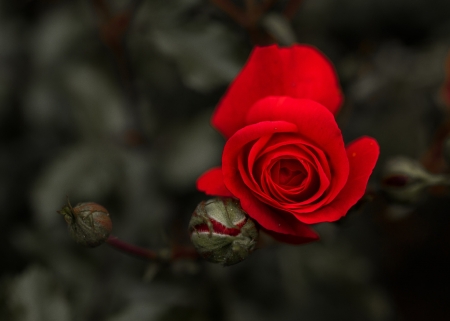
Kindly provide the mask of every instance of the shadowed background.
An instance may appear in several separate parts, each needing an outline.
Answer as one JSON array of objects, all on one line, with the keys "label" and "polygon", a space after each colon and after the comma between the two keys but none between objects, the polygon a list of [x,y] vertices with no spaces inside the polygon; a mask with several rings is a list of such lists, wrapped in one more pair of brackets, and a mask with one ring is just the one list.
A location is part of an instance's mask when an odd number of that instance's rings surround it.
[{"label": "shadowed background", "polygon": [[[0,320],[22,321],[143,320],[241,321],[245,320],[324,321],[448,320],[450,316],[449,258],[450,248],[450,197],[445,189],[427,196],[414,207],[393,206],[378,193],[382,164],[392,156],[404,155],[421,160],[433,144],[435,132],[447,123],[450,108],[441,94],[446,75],[446,61],[450,48],[450,3],[446,0],[336,0],[268,1],[263,13],[251,9],[252,2],[210,0],[90,1],[89,0],[0,1],[0,258]],[[189,244],[187,226],[191,213],[205,196],[195,190],[195,180],[203,171],[219,164],[224,140],[208,123],[215,106],[246,60],[253,45],[274,42],[285,44],[296,42],[315,45],[335,63],[346,101],[337,119],[347,142],[363,135],[371,135],[381,143],[381,158],[369,185],[374,200],[337,223],[316,226],[322,240],[314,244],[297,247],[280,244],[258,250],[240,265],[224,268],[201,261],[181,260],[165,266],[125,256],[104,245],[88,250],[72,242],[62,217],[56,213],[65,203],[67,194],[72,202],[95,201],[110,210],[115,235],[130,242],[158,250],[176,244]],[[441,159],[428,159],[429,170],[448,170]],[[224,3],[233,3],[244,11],[228,10]]]}]

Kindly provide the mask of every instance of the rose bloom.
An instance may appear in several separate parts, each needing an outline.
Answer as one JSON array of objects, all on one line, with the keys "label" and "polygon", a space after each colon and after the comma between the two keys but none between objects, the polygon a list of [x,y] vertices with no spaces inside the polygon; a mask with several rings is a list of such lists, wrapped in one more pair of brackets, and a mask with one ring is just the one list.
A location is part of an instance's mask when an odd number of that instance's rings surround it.
[{"label": "rose bloom", "polygon": [[335,221],[346,215],[349,209],[364,195],[367,183],[378,158],[379,150],[377,142],[369,137],[362,137],[345,146],[342,135],[335,118],[343,99],[336,74],[331,64],[323,54],[313,47],[303,45],[281,48],[273,46],[255,48],[246,65],[231,85],[216,109],[212,119],[212,125],[225,136],[226,140],[222,158],[222,167],[209,170],[198,179],[196,188],[210,195],[238,198],[245,212],[278,240],[298,244],[316,240],[319,236],[307,225],[318,223]]}]

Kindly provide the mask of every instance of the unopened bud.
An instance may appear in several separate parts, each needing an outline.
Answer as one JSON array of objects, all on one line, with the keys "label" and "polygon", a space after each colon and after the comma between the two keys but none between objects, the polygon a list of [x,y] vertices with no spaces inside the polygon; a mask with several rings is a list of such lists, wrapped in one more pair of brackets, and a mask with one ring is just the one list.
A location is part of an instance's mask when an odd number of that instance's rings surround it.
[{"label": "unopened bud", "polygon": [[391,160],[386,164],[382,181],[382,187],[389,197],[396,201],[412,203],[420,199],[427,187],[443,184],[447,181],[445,176],[432,174],[425,170],[418,162],[408,158],[403,157],[399,157]]},{"label": "unopened bud", "polygon": [[246,258],[254,250],[258,236],[258,230],[255,224],[242,209],[238,201],[231,198],[215,198],[207,201],[203,201],[198,205],[191,218],[189,225],[189,229],[191,236],[191,240],[201,256],[211,262],[221,264],[225,266],[232,265],[240,262]]},{"label": "unopened bud", "polygon": [[80,244],[89,247],[95,247],[100,245],[107,240],[112,230],[112,223],[108,211],[102,206],[93,202],[81,203],[78,204],[73,208],[69,201],[67,205],[57,212],[62,214],[68,225],[69,231],[73,239]]}]

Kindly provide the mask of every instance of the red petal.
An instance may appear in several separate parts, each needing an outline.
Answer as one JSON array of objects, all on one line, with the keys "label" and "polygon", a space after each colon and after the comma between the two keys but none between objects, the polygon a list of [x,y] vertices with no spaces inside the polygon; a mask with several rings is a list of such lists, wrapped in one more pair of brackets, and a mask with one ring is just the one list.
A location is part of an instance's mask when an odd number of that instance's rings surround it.
[{"label": "red petal", "polygon": [[[283,146],[294,146],[298,151],[303,150],[305,156],[315,163],[315,169],[320,178],[320,187],[317,191],[316,195],[312,196],[303,202],[296,203],[291,200],[291,205],[299,207],[307,206],[307,211],[310,212],[321,206],[321,204],[314,203],[323,193],[328,187],[330,183],[331,174],[327,158],[323,151],[319,149],[306,140],[301,138],[295,133],[288,134],[279,134],[272,136],[265,146],[264,150],[260,149],[256,152],[252,153],[255,148],[256,143],[251,147],[248,159],[249,172],[252,168],[257,173],[261,173],[263,168],[269,167],[264,164],[261,164],[261,159],[265,158],[266,154],[271,153]],[[260,159],[256,165],[255,162],[259,156]],[[242,176],[245,182],[245,171]],[[262,185],[264,184],[264,180],[260,179]],[[274,207],[282,208],[280,203],[279,205]],[[247,182],[246,185],[251,186]],[[295,151],[294,154],[298,154]]]},{"label": "red petal", "polygon": [[233,196],[224,184],[223,180],[222,169],[219,167],[208,170],[197,181],[197,189],[204,192],[209,195],[219,196],[226,197],[231,197]]},{"label": "red petal", "polygon": [[255,102],[267,96],[287,96],[295,98],[306,98],[319,102],[335,114],[338,110],[343,98],[340,90],[336,73],[330,61],[319,51],[315,48],[303,45],[295,45],[289,48],[279,48],[275,45],[255,48],[246,64],[229,88],[216,110],[212,120],[213,125],[227,138],[245,125],[245,119],[248,111]]},{"label": "red petal", "polygon": [[[264,121],[276,121],[287,120],[296,125],[298,129],[297,133],[299,137],[308,141],[314,146],[323,151],[327,156],[331,171],[331,183],[326,196],[316,203],[316,207],[322,206],[334,199],[346,184],[349,173],[349,163],[344,144],[341,132],[336,122],[332,113],[327,109],[318,103],[311,100],[303,99],[295,99],[288,97],[266,97],[255,104],[250,110],[247,117],[247,124],[252,124]],[[306,206],[301,212],[309,212]],[[232,140],[234,136],[229,139]]]},{"label": "red petal", "polygon": [[[308,201],[319,191],[320,195],[314,198],[317,199],[329,185],[329,181],[325,174],[321,169],[314,168],[312,164],[314,161],[312,154],[308,154],[299,146],[287,145],[279,148],[269,153],[265,153],[258,161],[255,171],[261,173],[261,186],[263,191],[273,199],[269,204],[280,209],[285,209],[285,204],[302,204],[304,199]],[[307,173],[301,182],[289,187],[281,185],[275,181],[277,176],[273,172],[273,163],[278,164],[280,158],[295,157],[299,160],[303,160],[305,167]],[[296,162],[300,165],[300,161]]]},{"label": "red petal", "polygon": [[350,171],[347,183],[337,197],[330,203],[326,206],[310,214],[310,217],[302,215],[302,221],[306,223],[311,224],[322,222],[329,222],[337,220],[346,215],[348,211],[365,193],[367,183],[378,158],[379,152],[379,147],[375,139],[368,137],[361,137],[347,146],[347,154],[350,165]]},{"label": "red petal", "polygon": [[254,192],[249,189],[242,180],[241,174],[238,167],[237,159],[247,144],[265,135],[283,132],[296,132],[297,128],[295,125],[284,121],[266,121],[244,127],[235,133],[227,142],[224,149],[222,160],[222,170],[224,182],[231,193],[240,200],[241,206],[248,215],[254,219],[263,227],[269,230],[284,234],[297,235],[304,235],[304,224],[295,219],[291,214],[278,211],[267,206],[259,201],[255,196]]},{"label": "red petal", "polygon": [[244,186],[239,184],[237,187],[241,196],[240,201],[241,206],[247,214],[260,224],[263,228],[285,236],[287,238],[288,236],[293,237],[299,237],[311,240],[312,241],[318,239],[318,235],[305,224],[296,219],[292,214],[277,210],[262,203],[253,195],[253,193]]},{"label": "red petal", "polygon": [[[259,138],[276,133],[283,133],[296,132],[297,128],[294,124],[284,121],[264,121],[243,128],[238,131],[226,142],[222,157],[222,170],[224,183],[233,195],[240,199],[240,197],[234,193],[234,184],[238,182],[242,183],[244,187],[241,170],[239,168],[239,159],[242,158],[243,152],[247,144],[253,143]],[[250,185],[257,185],[256,183]]]}]

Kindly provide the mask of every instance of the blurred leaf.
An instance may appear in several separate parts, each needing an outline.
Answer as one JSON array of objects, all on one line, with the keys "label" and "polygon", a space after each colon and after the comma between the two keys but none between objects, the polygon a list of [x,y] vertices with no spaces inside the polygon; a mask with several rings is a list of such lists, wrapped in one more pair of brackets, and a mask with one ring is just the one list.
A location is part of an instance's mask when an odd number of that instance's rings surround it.
[{"label": "blurred leaf", "polygon": [[191,28],[167,30],[155,30],[153,34],[153,41],[160,51],[172,58],[177,62],[184,81],[187,86],[200,91],[207,91],[217,86],[231,82],[240,70],[241,64],[233,58],[233,48],[236,42],[232,33],[219,24],[212,24],[206,25],[195,28]]},{"label": "blurred leaf", "polygon": [[276,13],[269,13],[262,18],[260,23],[263,27],[269,34],[275,38],[280,45],[287,46],[291,45],[296,42],[296,37],[293,29],[289,20],[283,15]]},{"label": "blurred leaf", "polygon": [[450,51],[447,55],[445,67],[445,79],[443,84],[441,88],[441,95],[447,107],[447,109],[450,109]]},{"label": "blurred leaf", "polygon": [[124,309],[107,319],[109,321],[127,321],[131,320],[136,321],[145,321],[160,320],[162,314],[175,305],[182,304],[186,304],[194,299],[186,291],[177,285],[163,284],[157,284],[153,283],[149,288],[143,288],[142,285],[134,284],[127,279],[127,283],[123,285],[127,291],[126,296],[129,303]]},{"label": "blurred leaf", "polygon": [[169,144],[166,152],[163,156],[162,166],[164,178],[172,187],[178,189],[193,188],[196,180],[203,172],[211,168],[220,164],[220,158],[222,146],[219,134],[216,133],[210,125],[210,111],[203,113],[198,116],[186,126],[175,128],[172,132],[172,136],[173,142]]},{"label": "blurred leaf", "polygon": [[391,320],[393,312],[389,297],[372,282],[373,266],[367,258],[358,254],[350,244],[346,244],[348,240],[335,240],[331,243],[326,244],[316,243],[303,247],[280,247],[280,266],[283,278],[282,285],[286,292],[290,302],[297,305],[297,309],[301,310],[304,318],[310,320],[369,320],[374,321]]},{"label": "blurred leaf", "polygon": [[120,90],[117,86],[110,82],[108,78],[92,66],[86,65],[71,65],[64,69],[63,80],[64,88],[71,104],[77,121],[77,127],[85,138],[104,138],[119,137],[126,129],[129,124],[130,120],[124,107],[126,105]]},{"label": "blurred leaf", "polygon": [[66,195],[70,196],[72,200],[77,200],[92,201],[104,197],[116,187],[121,178],[122,172],[120,153],[113,147],[105,145],[100,142],[96,144],[77,145],[71,148],[54,160],[40,176],[33,187],[32,196],[33,207],[36,211],[38,223],[44,226],[52,226],[56,221],[61,219],[55,211],[59,209],[64,202]]},{"label": "blurred leaf", "polygon": [[113,317],[108,319],[108,321],[127,321],[131,320],[136,321],[147,321],[158,320],[160,314],[168,307],[164,305],[157,305],[151,302],[137,302],[130,305],[124,310],[117,315]]},{"label": "blurred leaf", "polygon": [[89,6],[80,1],[72,1],[69,5],[56,7],[55,10],[50,10],[40,19],[38,24],[33,30],[31,42],[33,53],[32,57],[35,64],[40,68],[44,69],[63,61],[62,58],[69,56],[76,50],[80,48],[79,45],[92,31],[94,26],[89,15]]},{"label": "blurred leaf", "polygon": [[180,320],[187,321],[204,321],[208,320],[198,311],[192,308],[177,306],[175,306],[166,311],[159,319],[159,321],[176,321]]},{"label": "blurred leaf", "polygon": [[[105,290],[98,275],[104,275],[105,271],[99,272],[94,260],[86,260],[86,256],[82,256],[70,250],[78,247],[70,238],[62,223],[59,227],[51,230],[40,231],[35,228],[16,230],[12,236],[10,241],[13,246],[20,255],[33,258],[37,258],[47,266],[51,267],[53,271],[57,271],[58,278],[61,282],[66,290],[70,290],[67,295],[68,300],[71,308],[71,321],[82,321],[86,320],[92,309],[95,304],[96,299],[101,296]],[[99,310],[104,310],[104,307],[98,307]],[[94,252],[84,253],[95,255]]]},{"label": "blurred leaf", "polygon": [[139,7],[138,11],[135,18],[135,23],[138,28],[138,30],[147,27],[156,26],[166,28],[172,28],[175,26],[179,26],[185,14],[201,2],[201,0],[174,0],[170,2],[163,0],[144,1]]},{"label": "blurred leaf", "polygon": [[60,101],[60,91],[56,92],[54,83],[48,79],[43,79],[40,77],[35,77],[30,82],[29,87],[23,97],[23,111],[26,124],[31,128],[49,131],[57,124],[62,126],[70,124],[73,126],[67,118],[71,117],[67,113],[67,108],[62,108]]},{"label": "blurred leaf", "polygon": [[10,286],[9,307],[12,309],[14,317],[13,321],[67,321],[71,320],[70,311],[68,302],[51,273],[43,268],[35,265],[33,265],[14,280]]},{"label": "blurred leaf", "polygon": [[198,4],[199,0],[180,0],[173,2],[154,1],[144,3],[137,13],[133,26],[130,33],[133,39],[134,46],[139,47],[135,42],[150,42],[161,53],[175,61],[179,69],[185,85],[193,89],[204,92],[223,84],[228,84],[237,74],[243,63],[236,54],[240,50],[237,36],[223,25],[214,21],[200,17],[188,20],[189,15],[188,11],[192,9],[194,5]]},{"label": "blurred leaf", "polygon": [[[19,55],[24,44],[24,41],[21,28],[21,24],[5,16],[4,17],[0,15],[0,91],[0,102],[4,104],[4,98],[8,96],[13,88],[11,88],[13,81],[17,77],[15,68],[15,64],[19,63],[15,58]],[[7,108],[2,107],[0,110],[0,119]]]}]

